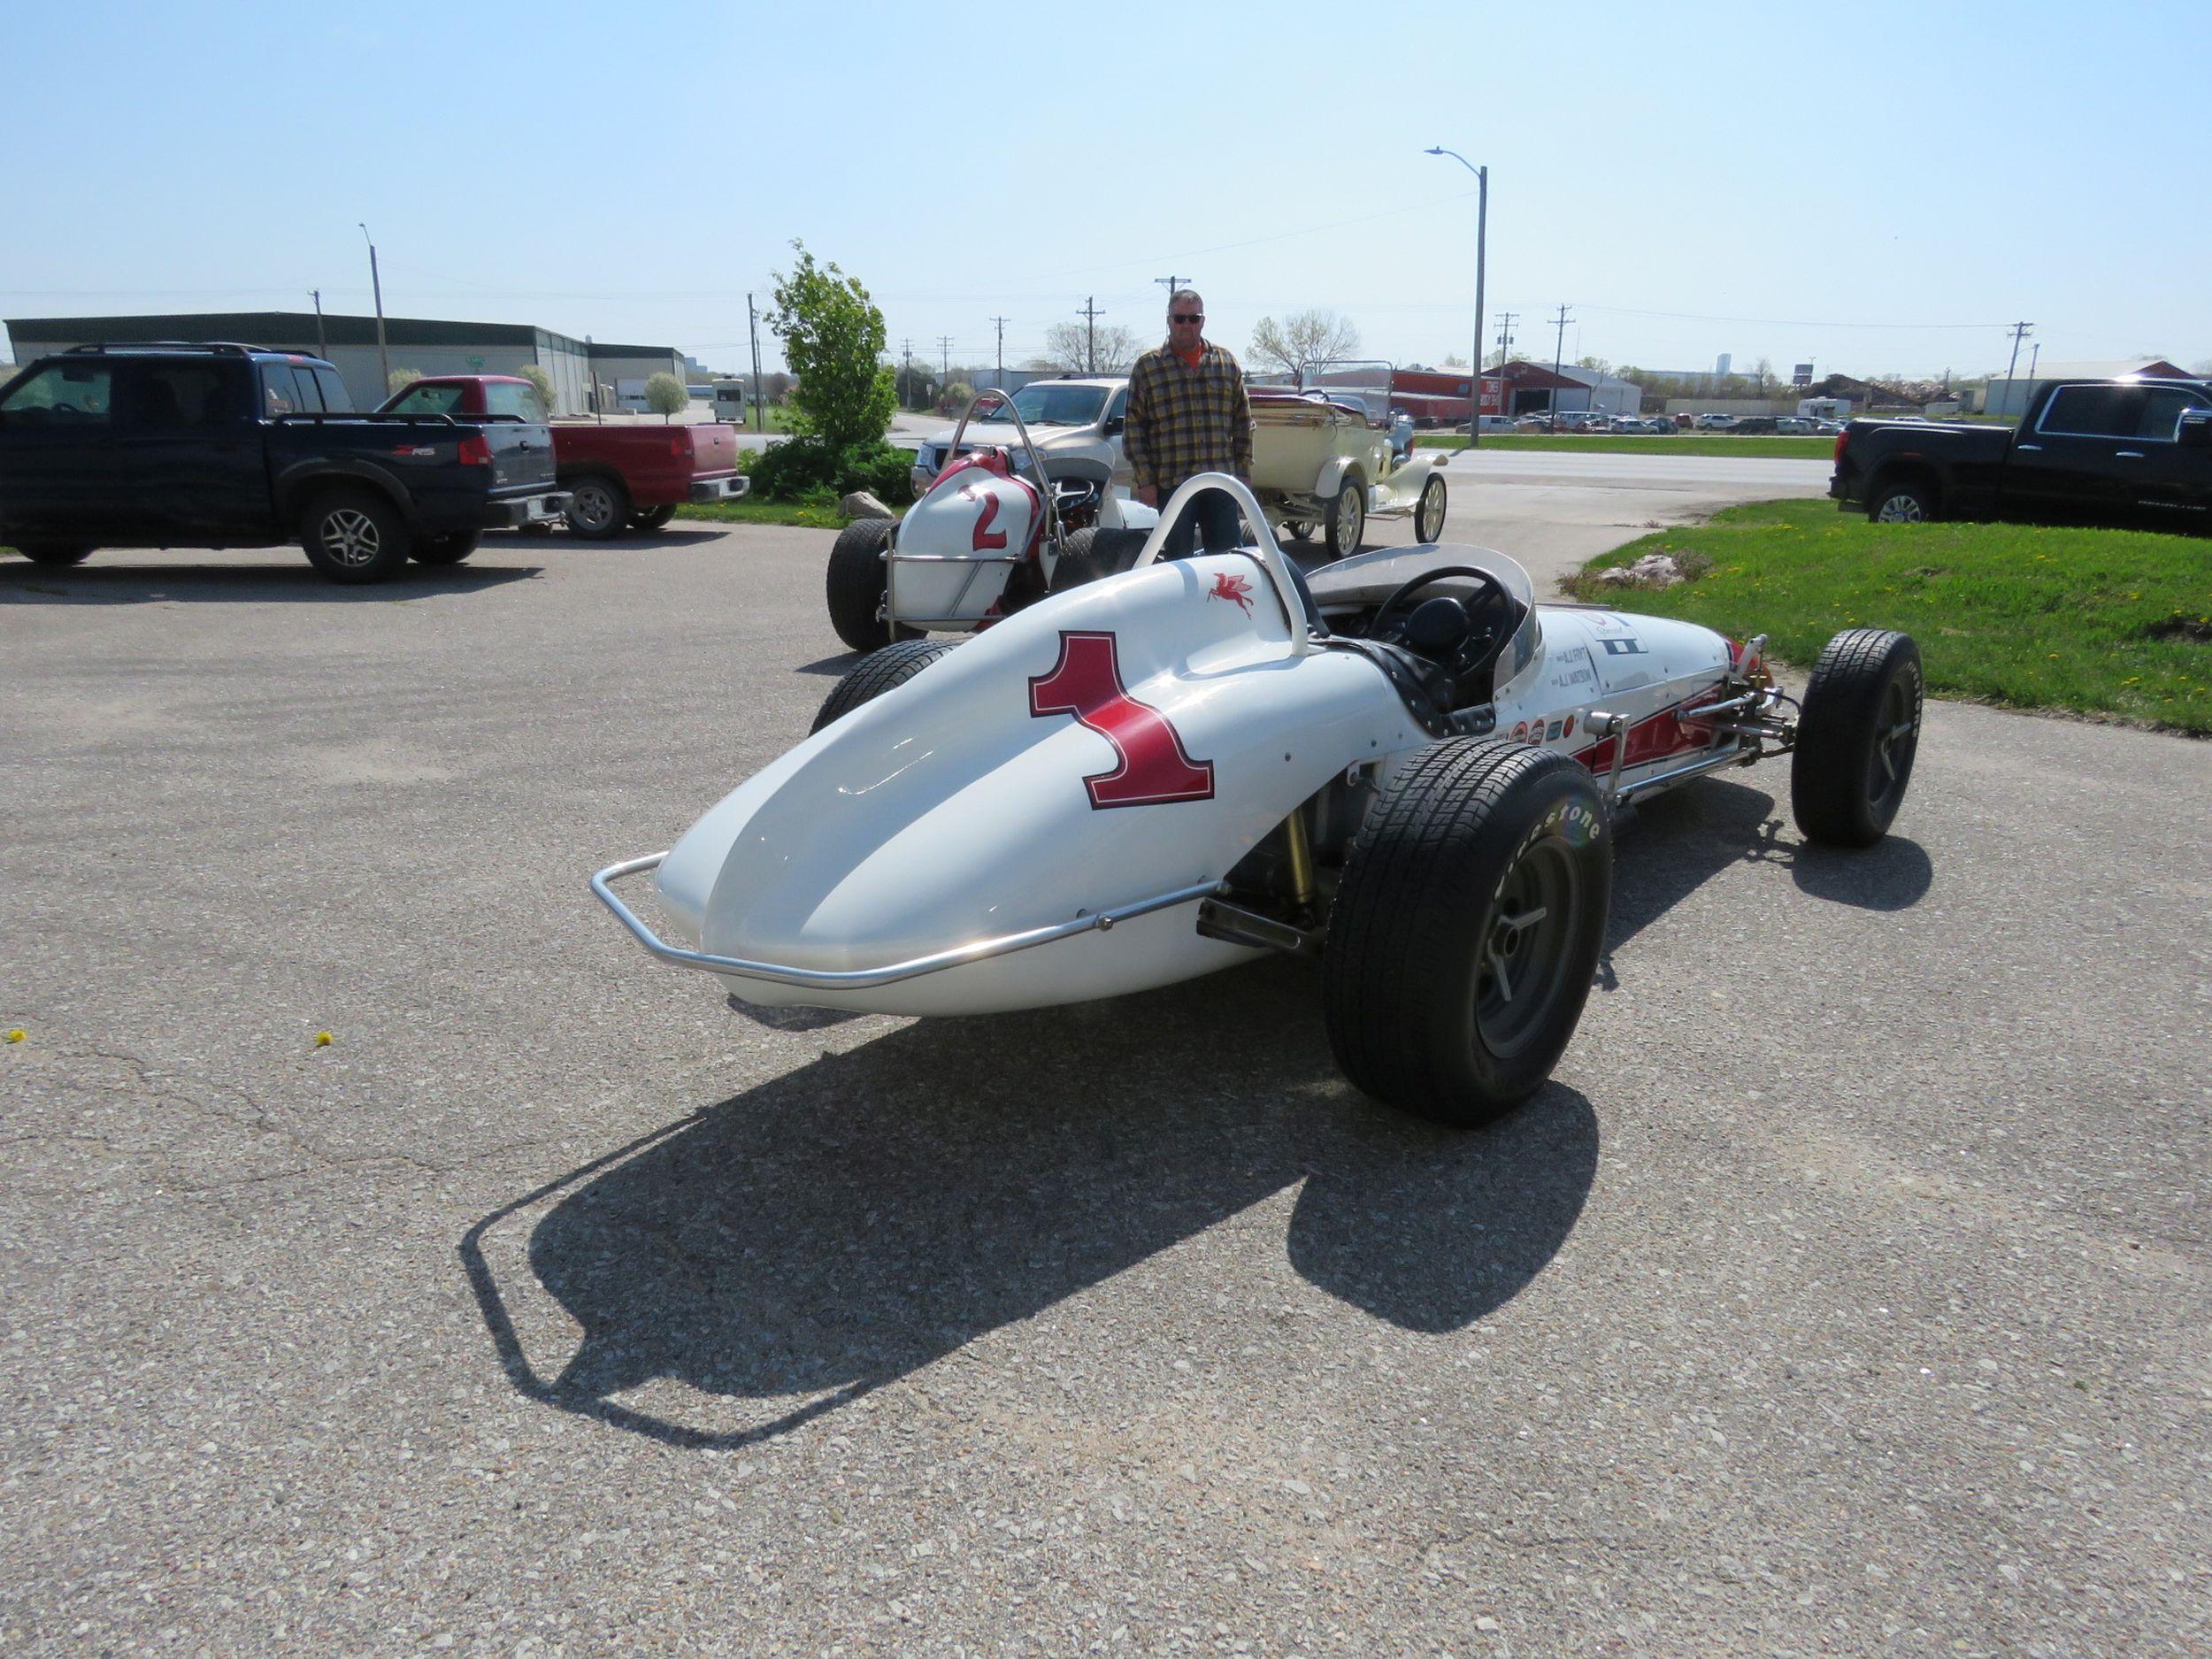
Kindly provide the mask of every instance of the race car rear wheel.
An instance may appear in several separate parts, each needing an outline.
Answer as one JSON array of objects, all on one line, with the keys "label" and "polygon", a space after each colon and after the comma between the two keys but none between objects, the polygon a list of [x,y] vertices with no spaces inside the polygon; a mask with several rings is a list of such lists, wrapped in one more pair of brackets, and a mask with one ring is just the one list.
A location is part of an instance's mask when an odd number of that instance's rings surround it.
[{"label": "race car rear wheel", "polygon": [[1354,1085],[1388,1105],[1446,1124],[1470,1127],[1501,1115],[1542,1087],[1578,1025],[1603,943],[1611,880],[1610,823],[1591,773],[1567,757],[1502,739],[1455,739],[1430,747],[1395,778],[1351,845],[1332,913],[1323,961],[1325,1019],[1337,1062]]},{"label": "race car rear wheel", "polygon": [[841,680],[824,703],[810,730],[817,733],[847,713],[904,682],[956,648],[957,641],[922,639],[899,641],[869,655]]},{"label": "race car rear wheel", "polygon": [[1442,477],[1433,474],[1424,483],[1416,509],[1414,525],[1416,543],[1432,544],[1440,541],[1443,531],[1447,508],[1447,487]]},{"label": "race car rear wheel", "polygon": [[1055,567],[1050,582],[1050,592],[1056,593],[1131,569],[1147,538],[1146,531],[1092,526],[1071,533]]},{"label": "race car rear wheel", "polygon": [[1792,764],[1792,810],[1801,833],[1813,841],[1847,846],[1869,846],[1884,837],[1902,803],[1916,756],[1924,702],[1924,678],[1920,652],[1910,636],[1889,630],[1855,629],[1838,634],[1825,645],[1812,671],[1803,702]]},{"label": "race car rear wheel", "polygon": [[826,573],[826,602],[833,626],[844,643],[853,650],[872,651],[897,639],[916,638],[919,630],[901,627],[895,632],[883,615],[887,592],[887,572],[882,557],[895,525],[890,519],[864,518],[854,521],[840,533],[831,550]]}]

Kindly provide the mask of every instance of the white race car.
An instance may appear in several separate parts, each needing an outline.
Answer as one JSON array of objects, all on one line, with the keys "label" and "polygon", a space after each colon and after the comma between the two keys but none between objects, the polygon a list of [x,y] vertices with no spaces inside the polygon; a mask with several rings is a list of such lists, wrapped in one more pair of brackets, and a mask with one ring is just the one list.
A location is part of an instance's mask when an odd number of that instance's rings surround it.
[{"label": "white race car", "polygon": [[[1132,569],[1042,597],[964,641],[904,640],[865,657],[831,693],[811,735],[712,807],[669,852],[626,860],[594,875],[591,887],[652,954],[712,974],[742,1001],[917,1015],[984,1013],[1101,998],[1166,985],[1283,951],[1318,959],[1322,1016],[1345,1073],[1378,1100],[1448,1123],[1479,1123],[1539,1089],[1576,1029],[1605,937],[1616,821],[1634,801],[1706,773],[1790,752],[1793,812],[1809,838],[1864,846],[1885,835],[1909,786],[1923,707],[1920,655],[1907,635],[1862,628],[1837,635],[1819,657],[1801,706],[1773,683],[1759,638],[1740,644],[1696,625],[1578,605],[1536,605],[1526,573],[1501,553],[1453,545],[1376,551],[1299,577],[1268,534],[1259,503],[1237,481],[1212,473],[1186,483],[1161,517],[1210,487],[1236,497],[1261,544],[1240,551],[1161,562],[1156,529]],[[677,943],[664,941],[615,895],[613,883],[650,871]]]}]

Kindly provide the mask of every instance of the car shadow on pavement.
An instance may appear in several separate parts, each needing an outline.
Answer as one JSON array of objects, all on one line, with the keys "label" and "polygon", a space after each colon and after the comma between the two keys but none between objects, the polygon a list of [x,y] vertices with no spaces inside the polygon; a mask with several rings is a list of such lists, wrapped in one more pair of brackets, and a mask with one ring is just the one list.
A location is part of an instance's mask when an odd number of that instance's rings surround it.
[{"label": "car shadow on pavement", "polygon": [[921,1020],[709,1107],[515,1199],[471,1227],[458,1251],[504,1370],[525,1395],[679,1446],[730,1448],[773,1437],[1111,1279],[1291,1188],[1287,1263],[1316,1286],[1394,1325],[1425,1333],[1457,1331],[1511,1299],[1550,1261],[1576,1224],[1595,1175],[1599,1130],[1589,1102],[1556,1083],[1496,1125],[1451,1132],[1385,1110],[1341,1081],[1322,1030],[1313,974],[1292,963],[1271,963],[1109,1003],[982,1018]]},{"label": "car shadow on pavement", "polygon": [[96,553],[92,563],[60,569],[11,561],[0,562],[0,603],[134,604],[139,603],[390,603],[477,591],[542,575],[542,566],[480,562],[442,567],[412,566],[386,582],[360,585],[334,583],[306,564],[181,566],[101,563]]},{"label": "car shadow on pavement", "polygon": [[595,541],[574,536],[560,529],[542,534],[517,531],[489,533],[482,545],[488,550],[505,550],[539,546],[577,551],[677,549],[697,547],[719,539],[732,526],[720,523],[677,524],[658,530],[614,535]]}]

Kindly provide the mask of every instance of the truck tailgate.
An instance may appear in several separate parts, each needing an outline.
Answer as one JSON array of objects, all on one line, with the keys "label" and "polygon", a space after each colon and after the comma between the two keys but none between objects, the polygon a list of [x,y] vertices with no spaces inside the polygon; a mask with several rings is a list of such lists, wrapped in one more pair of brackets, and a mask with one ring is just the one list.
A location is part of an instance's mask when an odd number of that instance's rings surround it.
[{"label": "truck tailgate", "polygon": [[690,434],[692,446],[692,472],[695,477],[708,476],[735,471],[738,465],[738,453],[734,428],[726,424],[695,424],[680,429]]},{"label": "truck tailgate", "polygon": [[481,425],[492,454],[494,494],[503,494],[553,488],[556,479],[551,433],[546,426],[488,419]]}]

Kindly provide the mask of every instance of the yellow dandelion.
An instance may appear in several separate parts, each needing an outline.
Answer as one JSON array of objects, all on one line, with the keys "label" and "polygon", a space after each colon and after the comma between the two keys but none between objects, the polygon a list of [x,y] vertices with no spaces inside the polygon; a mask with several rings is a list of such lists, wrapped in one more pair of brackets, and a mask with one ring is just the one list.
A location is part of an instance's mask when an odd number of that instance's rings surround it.
[{"label": "yellow dandelion", "polygon": [[5,1034],[5,1041],[11,1044],[21,1043],[27,1041],[27,1033],[22,1028],[12,1028]]},{"label": "yellow dandelion", "polygon": [[318,1047],[328,1046],[334,1041],[334,1036],[329,1030],[319,1031],[314,1039],[314,1045]]}]

